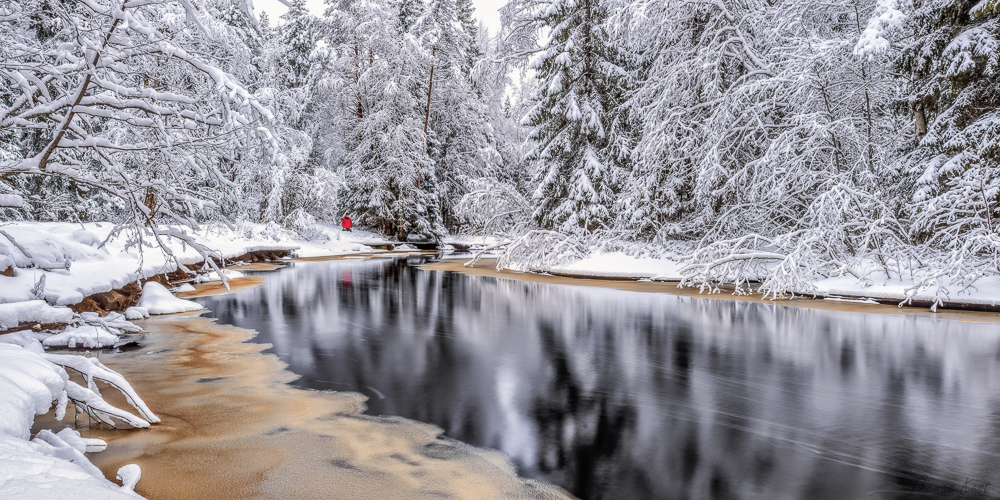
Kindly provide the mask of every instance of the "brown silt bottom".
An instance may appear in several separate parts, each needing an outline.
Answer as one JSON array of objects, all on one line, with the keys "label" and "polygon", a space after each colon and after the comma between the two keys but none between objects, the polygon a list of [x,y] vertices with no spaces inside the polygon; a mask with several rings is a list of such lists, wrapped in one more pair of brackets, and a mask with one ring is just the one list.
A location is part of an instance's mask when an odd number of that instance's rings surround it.
[{"label": "brown silt bottom", "polygon": [[[85,437],[98,437],[110,443],[106,451],[89,457],[111,480],[120,466],[134,462],[142,467],[142,477],[135,490],[150,499],[309,498],[365,499],[410,498],[568,498],[567,493],[551,485],[518,477],[508,458],[499,452],[475,448],[441,436],[440,428],[396,417],[374,417],[363,414],[365,397],[359,394],[299,390],[285,384],[295,378],[275,356],[260,353],[266,346],[244,343],[254,332],[215,324],[211,320],[193,316],[174,316],[143,321],[146,333],[140,350],[101,356],[100,360],[126,377],[162,421],[148,429],[120,430],[90,427],[84,416],[76,423]],[[58,429],[72,422],[53,422],[50,415],[37,420],[36,427]],[[115,390],[102,391],[109,402],[121,408],[130,408]]]}]

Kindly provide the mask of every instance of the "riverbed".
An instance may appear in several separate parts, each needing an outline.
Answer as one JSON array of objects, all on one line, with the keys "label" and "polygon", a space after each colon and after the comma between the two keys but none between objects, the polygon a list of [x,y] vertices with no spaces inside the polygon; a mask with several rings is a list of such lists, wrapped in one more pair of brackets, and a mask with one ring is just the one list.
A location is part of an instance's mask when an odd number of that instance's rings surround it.
[{"label": "riverbed", "polygon": [[829,310],[791,307],[757,300],[737,301],[563,284],[545,276],[537,282],[423,269],[427,255],[406,258],[296,263],[251,292],[201,299],[220,322],[260,331],[253,341],[266,344],[298,376],[294,387],[364,393],[369,415],[396,415],[440,426],[448,437],[508,454],[522,475],[558,485],[583,498],[891,498],[924,485],[1000,484],[1000,340],[995,313],[934,315],[921,310],[847,303],[815,302]]},{"label": "riverbed", "polygon": [[145,431],[89,431],[109,441],[109,450],[92,458],[105,472],[132,461],[144,467],[139,491],[153,498],[432,498],[555,498],[567,491],[581,498],[900,498],[917,493],[956,497],[974,491],[997,497],[1000,473],[1000,335],[994,314],[933,315],[922,311],[853,304],[822,304],[829,310],[793,307],[756,300],[707,300],[701,297],[612,289],[613,283],[580,286],[543,277],[507,279],[482,269],[474,275],[455,272],[453,263],[426,266],[429,256],[392,257],[291,263],[287,268],[259,274],[263,284],[228,295],[198,298],[214,319],[173,317],[149,320],[138,350],[101,357],[102,361],[124,373],[165,422]]}]

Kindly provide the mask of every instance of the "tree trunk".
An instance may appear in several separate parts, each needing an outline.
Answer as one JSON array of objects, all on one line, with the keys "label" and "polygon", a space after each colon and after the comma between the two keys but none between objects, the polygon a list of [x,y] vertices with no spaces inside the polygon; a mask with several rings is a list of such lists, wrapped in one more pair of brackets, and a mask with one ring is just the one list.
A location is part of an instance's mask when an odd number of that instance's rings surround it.
[{"label": "tree trunk", "polygon": [[[431,105],[432,90],[433,84],[434,63],[434,59],[436,51],[436,44],[432,48],[432,62],[430,70],[427,97],[427,102],[425,110],[425,120],[423,130],[426,139],[429,120],[429,116]],[[418,166],[418,174],[415,188],[420,189],[422,178],[422,164]],[[425,143],[425,151],[426,149],[426,141]]]},{"label": "tree trunk", "polygon": [[927,123],[923,105],[919,103],[914,106],[915,129],[919,139],[921,139],[927,134]]},{"label": "tree trunk", "polygon": [[363,111],[362,98],[360,86],[360,65],[361,67],[359,45],[355,36],[355,41],[354,48],[356,64],[355,76],[355,80],[357,103],[357,115],[359,119],[363,119]]},{"label": "tree trunk", "polygon": [[432,47],[432,64],[430,69],[429,84],[428,83],[427,102],[425,112],[425,121],[423,131],[426,137],[428,127],[429,119],[429,115],[431,104],[431,99],[433,82],[434,64],[433,60],[435,55],[436,49],[436,45]]}]

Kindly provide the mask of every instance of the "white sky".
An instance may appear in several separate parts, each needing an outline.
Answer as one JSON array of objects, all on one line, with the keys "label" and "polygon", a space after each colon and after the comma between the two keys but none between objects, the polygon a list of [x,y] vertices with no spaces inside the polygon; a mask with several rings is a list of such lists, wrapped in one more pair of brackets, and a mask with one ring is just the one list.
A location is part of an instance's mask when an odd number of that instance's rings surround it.
[{"label": "white sky", "polygon": [[[473,0],[473,4],[476,12],[476,17],[485,24],[491,34],[496,34],[499,30],[500,23],[498,11],[508,0]],[[267,12],[272,24],[276,24],[278,17],[287,11],[287,7],[278,0],[253,0],[254,7],[255,11],[258,15],[262,12]],[[325,9],[324,0],[306,0],[307,6],[312,13],[321,16]]]}]

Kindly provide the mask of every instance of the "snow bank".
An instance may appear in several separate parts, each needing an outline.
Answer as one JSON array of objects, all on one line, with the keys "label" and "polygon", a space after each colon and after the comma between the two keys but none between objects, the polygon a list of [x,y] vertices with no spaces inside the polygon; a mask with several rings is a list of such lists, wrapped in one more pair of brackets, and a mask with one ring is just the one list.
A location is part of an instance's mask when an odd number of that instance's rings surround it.
[{"label": "snow bank", "polygon": [[61,332],[46,338],[42,343],[46,346],[61,346],[73,348],[79,347],[84,348],[101,348],[114,346],[119,340],[118,336],[99,326],[84,325],[69,328]]},{"label": "snow bank", "polygon": [[[42,299],[51,304],[70,305],[82,301],[84,297],[118,288],[156,275],[174,271],[177,265],[160,250],[127,245],[128,235],[113,235],[114,225],[109,223],[89,223],[81,224],[59,223],[17,222],[0,226],[0,270],[13,266],[15,277],[0,277],[0,304],[29,301]],[[195,239],[215,251],[214,258],[231,259],[254,251],[269,250],[295,251],[301,258],[373,251],[362,242],[387,242],[379,235],[362,231],[344,232],[331,224],[319,222],[317,226],[322,236],[307,240],[274,224],[207,225],[192,234]],[[200,263],[205,258],[188,244],[167,238],[167,245],[179,263],[186,265]]]},{"label": "snow bank", "polygon": [[[212,271],[207,273],[198,275],[195,279],[195,283],[204,283],[222,281],[219,271]],[[224,275],[226,280],[230,280],[244,277],[244,274],[240,273],[240,272],[228,269],[221,269],[223,277]],[[178,292],[183,291],[189,291],[187,290],[177,290]],[[191,291],[195,288],[191,287]]]},{"label": "snow bank", "polygon": [[137,306],[146,310],[149,314],[154,315],[169,314],[183,312],[194,311],[203,309],[202,305],[191,301],[178,298],[172,294],[162,285],[156,282],[151,281],[146,283],[143,287],[141,298]]},{"label": "snow bank", "polygon": [[[657,281],[680,281],[683,277],[680,271],[685,264],[672,259],[634,258],[622,252],[595,254],[567,265],[538,270],[560,275],[615,279],[649,279]],[[809,283],[814,289],[801,291],[801,295],[806,296],[854,298],[873,303],[884,302],[902,302],[910,298],[908,293],[919,281],[919,276],[906,280],[884,278],[879,281],[877,273],[870,273],[868,281],[864,282],[850,275],[826,278]],[[1000,307],[1000,278],[987,277],[978,280],[974,288],[949,293],[944,299],[944,306],[971,305],[993,307]],[[912,300],[921,304],[932,303],[939,298],[932,289],[913,294]]]},{"label": "snow bank", "polygon": [[22,322],[41,323],[68,323],[73,319],[74,315],[70,309],[65,307],[54,307],[41,300],[29,300],[23,302],[0,304],[0,331],[16,327]]},{"label": "snow bank", "polygon": [[664,259],[636,258],[620,252],[595,254],[586,258],[564,266],[553,267],[549,272],[556,274],[601,278],[632,279],[649,279],[655,277],[661,280],[681,280],[679,270],[681,266],[676,262]]}]

